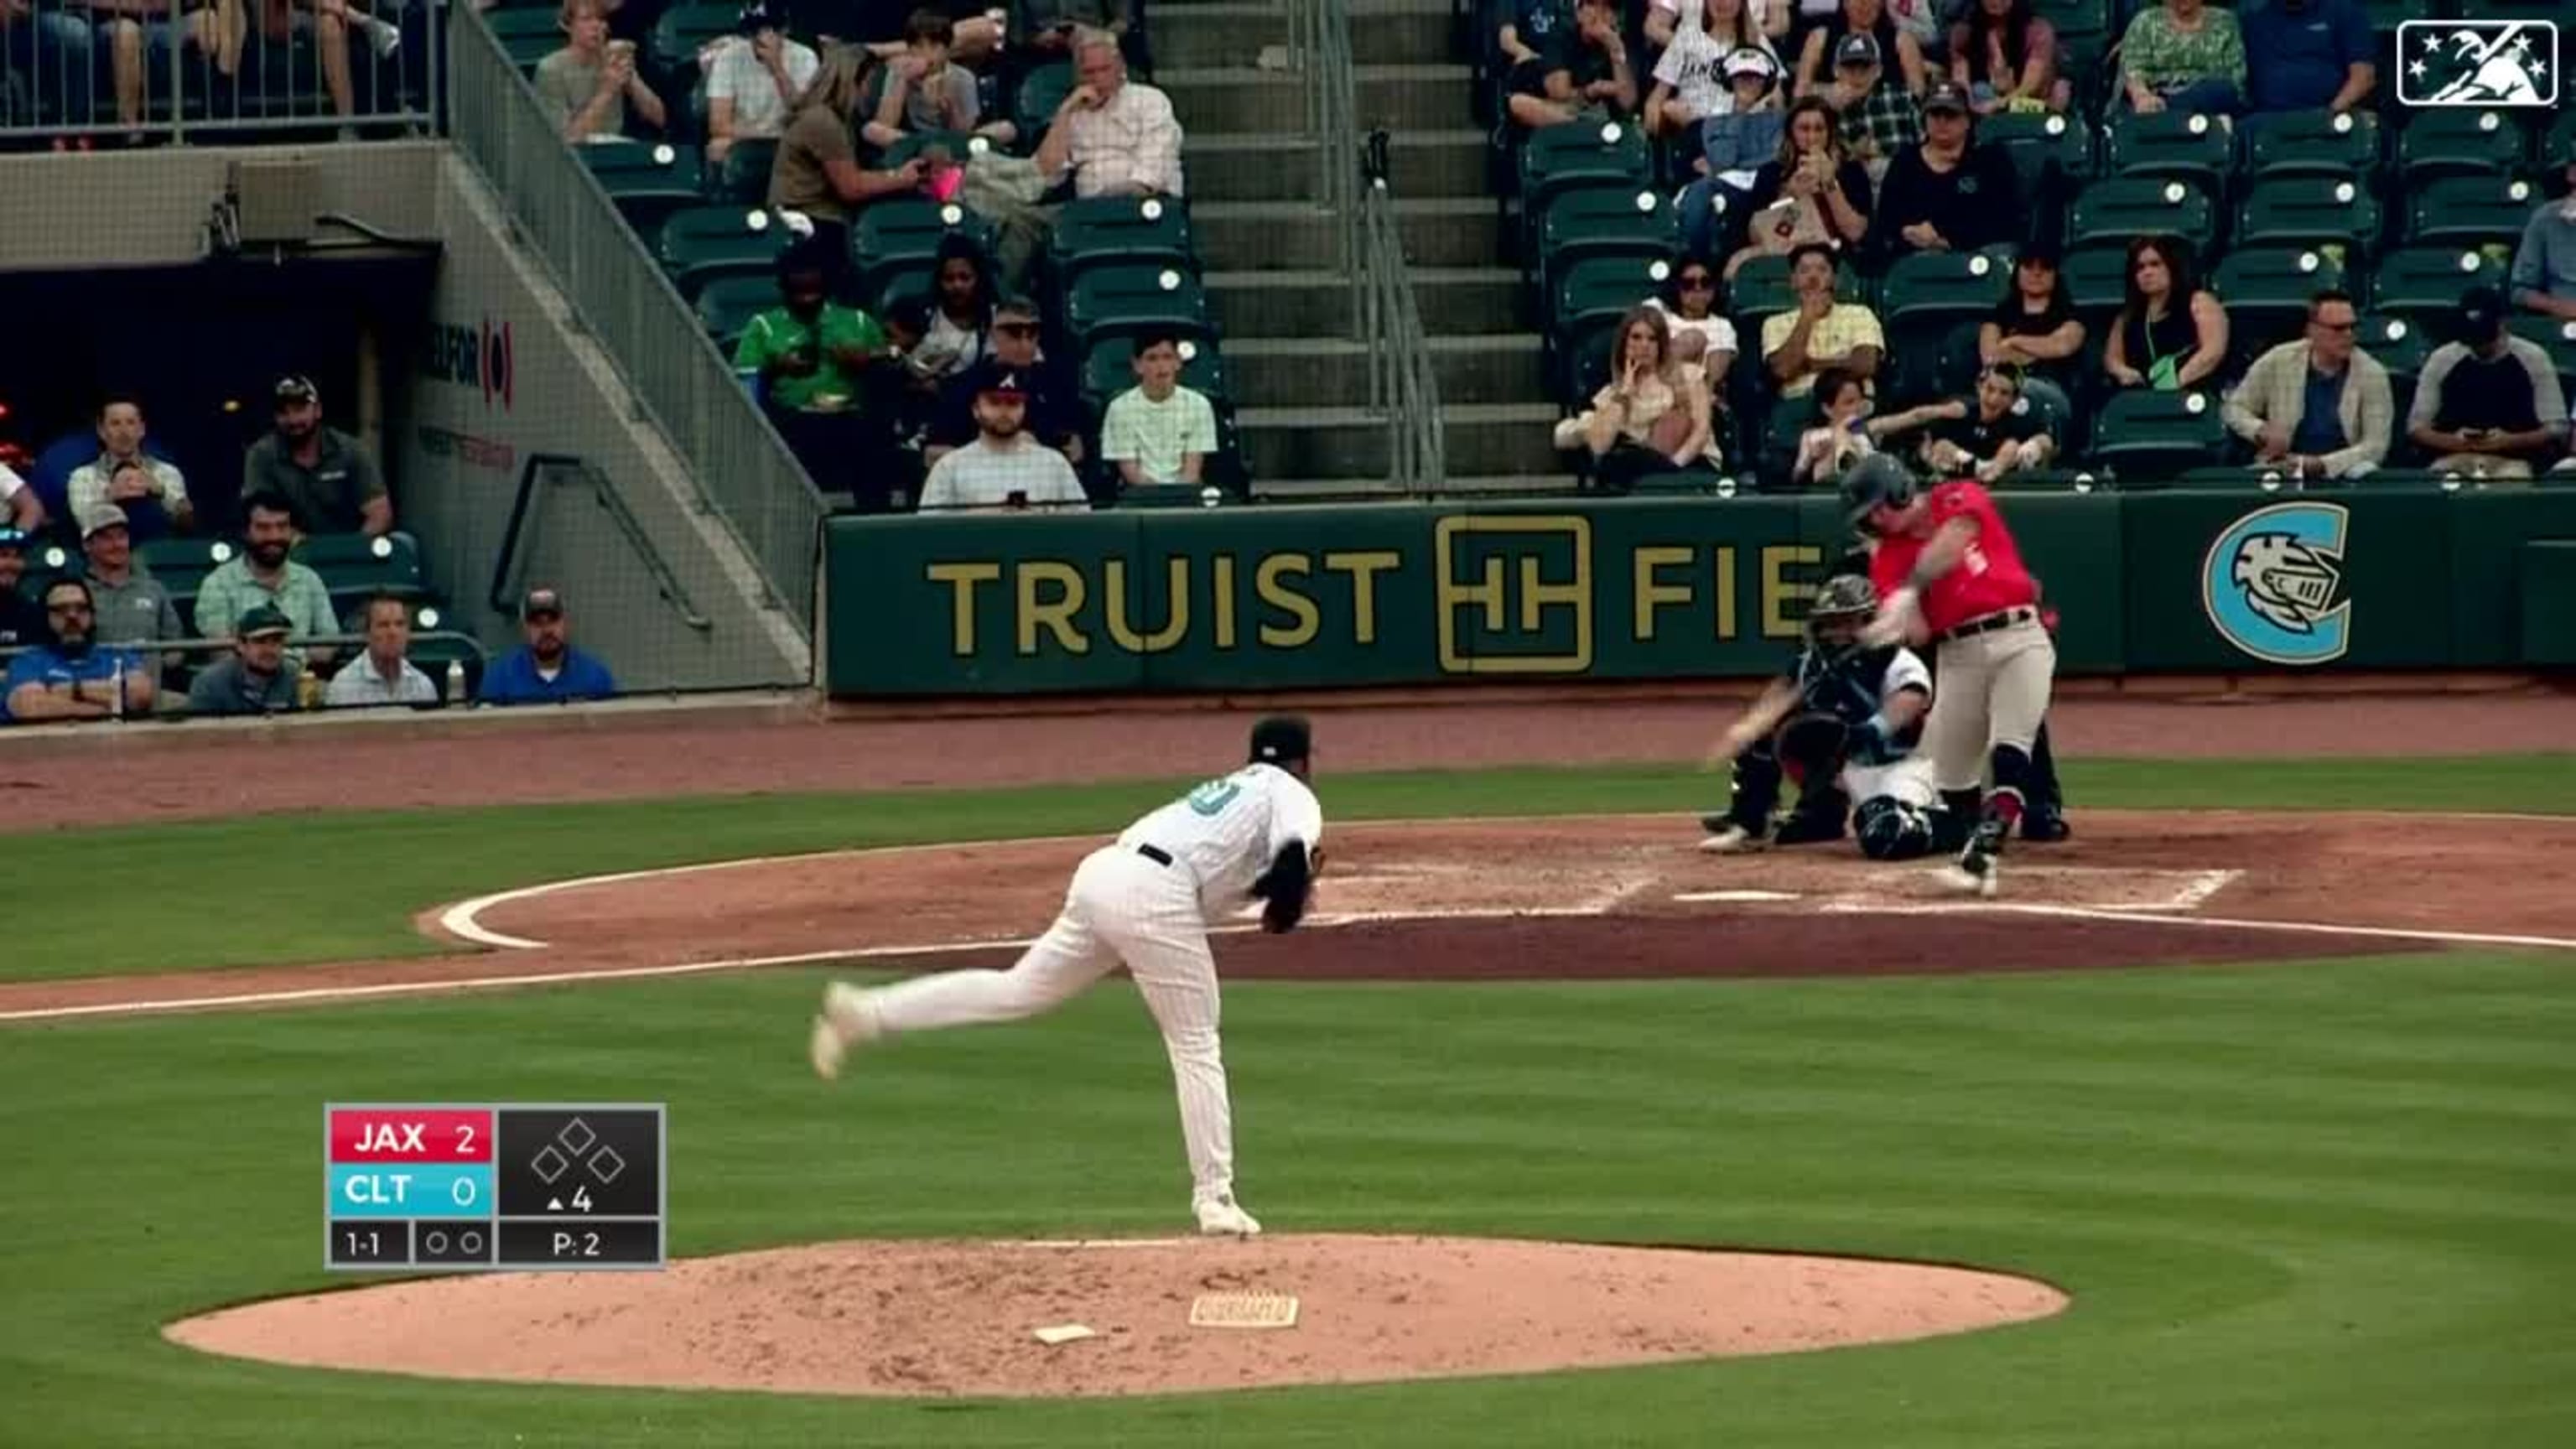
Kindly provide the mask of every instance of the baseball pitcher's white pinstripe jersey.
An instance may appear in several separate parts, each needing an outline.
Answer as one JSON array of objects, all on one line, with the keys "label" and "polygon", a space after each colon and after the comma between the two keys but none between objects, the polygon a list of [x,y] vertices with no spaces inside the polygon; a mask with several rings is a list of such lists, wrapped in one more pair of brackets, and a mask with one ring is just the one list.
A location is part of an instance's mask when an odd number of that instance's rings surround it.
[{"label": "baseball pitcher's white pinstripe jersey", "polygon": [[1228,912],[1246,900],[1252,884],[1291,840],[1303,841],[1310,854],[1319,843],[1324,828],[1320,803],[1310,788],[1294,774],[1268,763],[1254,763],[1206,783],[1138,820],[1117,838],[1121,849],[1150,845],[1165,851],[1197,879],[1203,912]]}]

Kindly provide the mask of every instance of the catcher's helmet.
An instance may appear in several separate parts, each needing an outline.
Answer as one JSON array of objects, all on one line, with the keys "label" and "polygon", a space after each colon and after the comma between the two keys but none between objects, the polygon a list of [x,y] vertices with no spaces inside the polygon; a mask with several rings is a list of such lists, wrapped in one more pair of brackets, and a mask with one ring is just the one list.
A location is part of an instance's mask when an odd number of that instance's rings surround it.
[{"label": "catcher's helmet", "polygon": [[1894,455],[1875,453],[1862,459],[1842,475],[1839,486],[1840,498],[1848,522],[1855,527],[1862,527],[1869,512],[1880,503],[1900,508],[1912,502],[1917,492],[1916,479]]},{"label": "catcher's helmet", "polygon": [[1819,647],[1829,647],[1819,626],[1832,622],[1849,622],[1856,628],[1875,615],[1880,602],[1871,581],[1863,575],[1847,573],[1830,577],[1814,598],[1806,618],[1806,631],[1811,641]]}]

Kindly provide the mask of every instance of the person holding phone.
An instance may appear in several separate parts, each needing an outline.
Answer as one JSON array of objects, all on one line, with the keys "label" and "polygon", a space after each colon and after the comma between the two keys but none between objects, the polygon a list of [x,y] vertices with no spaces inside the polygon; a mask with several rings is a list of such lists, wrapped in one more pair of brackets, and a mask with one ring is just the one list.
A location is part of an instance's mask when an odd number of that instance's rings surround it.
[{"label": "person holding phone", "polygon": [[924,514],[1008,511],[1088,511],[1089,501],[1074,471],[1062,454],[1029,436],[1026,429],[1028,386],[1016,371],[996,370],[986,373],[973,408],[979,432],[975,441],[943,456],[929,471],[918,508]]},{"label": "person holding phone", "polygon": [[2436,349],[2426,360],[2408,418],[2408,437],[2432,455],[2435,471],[2496,479],[2527,480],[2557,457],[2569,437],[2568,407],[2552,361],[2545,348],[2506,329],[2505,298],[2498,288],[2483,285],[2469,288],[2461,296],[2457,339]]}]

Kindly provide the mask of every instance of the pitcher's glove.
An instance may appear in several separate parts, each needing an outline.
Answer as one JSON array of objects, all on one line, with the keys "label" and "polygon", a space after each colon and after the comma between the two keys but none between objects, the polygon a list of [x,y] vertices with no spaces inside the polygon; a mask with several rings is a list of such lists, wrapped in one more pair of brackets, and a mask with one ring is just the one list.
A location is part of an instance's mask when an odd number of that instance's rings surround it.
[{"label": "pitcher's glove", "polygon": [[1262,923],[1264,931],[1276,934],[1290,932],[1299,922],[1308,908],[1315,874],[1321,869],[1322,853],[1320,847],[1310,854],[1303,842],[1293,840],[1279,851],[1270,868],[1253,882],[1251,896],[1263,900]]}]

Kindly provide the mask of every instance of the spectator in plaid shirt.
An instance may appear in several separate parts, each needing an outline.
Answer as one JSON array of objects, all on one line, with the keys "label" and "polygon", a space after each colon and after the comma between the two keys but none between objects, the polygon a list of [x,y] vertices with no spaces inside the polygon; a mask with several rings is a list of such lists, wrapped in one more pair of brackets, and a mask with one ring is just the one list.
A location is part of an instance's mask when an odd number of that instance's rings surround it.
[{"label": "spectator in plaid shirt", "polygon": [[[295,530],[292,506],[279,495],[256,491],[246,499],[245,551],[213,570],[202,582],[195,606],[195,627],[202,638],[234,638],[237,621],[257,607],[272,607],[287,616],[296,635],[309,637],[333,635],[339,631],[326,586],[314,569],[288,558]],[[332,656],[328,648],[289,650],[298,661],[317,669]]]},{"label": "spectator in plaid shirt", "polygon": [[[1833,74],[1830,83],[1802,87],[1808,93],[1822,96],[1837,111],[1846,153],[1863,164],[1874,185],[1883,175],[1895,155],[1922,142],[1925,130],[1917,99],[1921,87],[1903,77],[1922,74],[1922,61],[1909,36],[1899,36],[1898,47],[1904,65],[1893,75],[1884,64],[1884,49],[1880,41],[1861,29],[1844,35],[1833,49]],[[1820,46],[1811,40],[1808,57],[1812,59]]]},{"label": "spectator in plaid shirt", "polygon": [[1183,132],[1167,96],[1157,88],[1130,80],[1116,37],[1103,32],[1084,32],[1073,46],[1079,82],[1058,110],[1033,158],[1038,173],[1052,185],[1071,169],[1076,195],[1083,198],[1118,195],[1183,195],[1181,152]]},{"label": "spectator in plaid shirt", "polygon": [[918,507],[922,513],[981,511],[1088,510],[1088,500],[1073,469],[1061,453],[1028,436],[1024,427],[1027,403],[1027,389],[1017,372],[992,374],[974,405],[979,434],[975,441],[943,456],[930,470]]},{"label": "spectator in plaid shirt", "polygon": [[1117,467],[1124,485],[1198,483],[1207,458],[1218,447],[1212,406],[1205,396],[1178,383],[1181,361],[1177,335],[1166,331],[1139,334],[1132,364],[1139,385],[1113,399],[1105,412],[1102,431],[1102,456]]}]

